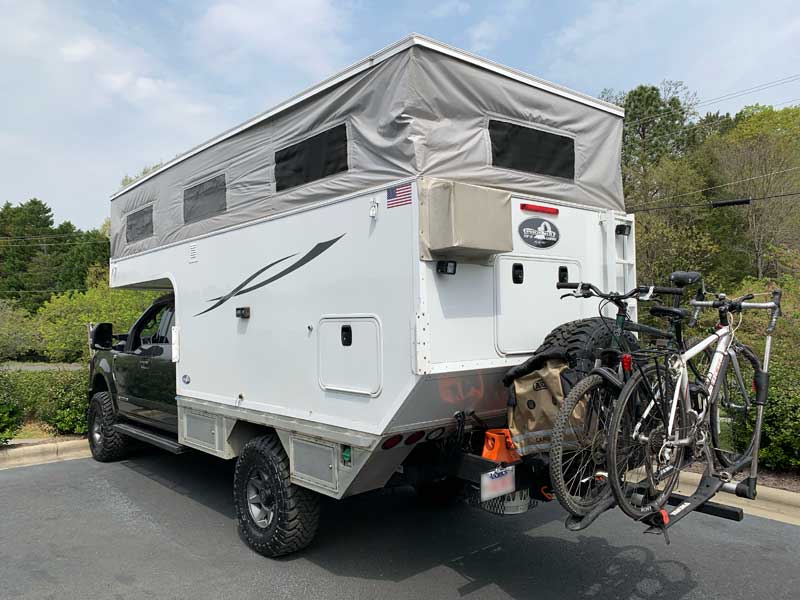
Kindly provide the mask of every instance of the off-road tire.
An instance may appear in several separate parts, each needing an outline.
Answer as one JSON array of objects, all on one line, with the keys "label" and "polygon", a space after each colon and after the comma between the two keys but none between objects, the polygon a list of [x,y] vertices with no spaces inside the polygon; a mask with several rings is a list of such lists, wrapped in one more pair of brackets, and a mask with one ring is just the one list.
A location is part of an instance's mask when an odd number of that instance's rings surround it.
[{"label": "off-road tire", "polygon": [[[550,474],[553,490],[560,504],[571,514],[578,517],[583,517],[612,493],[607,481],[597,495],[590,499],[573,496],[569,490],[564,477],[563,458],[563,444],[565,433],[568,427],[569,418],[578,402],[595,388],[607,385],[602,377],[598,375],[589,375],[575,385],[565,399],[554,424],[549,455],[550,459]],[[608,410],[612,410],[609,405]],[[609,411],[609,421],[611,416]]]},{"label": "off-road tire", "polygon": [[[234,476],[234,501],[240,535],[253,550],[267,557],[276,557],[299,551],[311,543],[318,528],[320,513],[320,496],[314,492],[291,483],[289,460],[277,435],[271,434],[252,439],[244,447],[237,461]],[[273,517],[266,527],[259,526],[252,516],[248,499],[248,483],[256,471],[263,473],[274,504]]]},{"label": "off-road tire", "polygon": [[89,445],[94,459],[100,462],[110,462],[119,460],[127,454],[130,439],[115,430],[112,426],[117,422],[112,398],[109,391],[95,393],[91,399],[87,415]]},{"label": "off-road tire", "polygon": [[[570,366],[576,370],[581,377],[588,375],[594,367],[597,350],[611,347],[612,333],[614,326],[613,320],[595,317],[568,322],[558,326],[547,335],[536,353],[545,353],[560,349],[565,350],[569,357]],[[631,332],[625,330],[624,335],[627,342],[633,349],[638,348],[638,341]]]}]

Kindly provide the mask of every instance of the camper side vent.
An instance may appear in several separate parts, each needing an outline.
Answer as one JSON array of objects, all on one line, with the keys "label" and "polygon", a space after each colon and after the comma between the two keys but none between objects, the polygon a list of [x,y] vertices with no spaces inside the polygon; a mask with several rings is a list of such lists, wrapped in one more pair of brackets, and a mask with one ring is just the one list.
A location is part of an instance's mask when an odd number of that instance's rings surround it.
[{"label": "camper side vent", "polygon": [[198,262],[198,252],[196,243],[191,243],[189,245],[189,249],[188,253],[189,257],[188,263],[194,263]]}]

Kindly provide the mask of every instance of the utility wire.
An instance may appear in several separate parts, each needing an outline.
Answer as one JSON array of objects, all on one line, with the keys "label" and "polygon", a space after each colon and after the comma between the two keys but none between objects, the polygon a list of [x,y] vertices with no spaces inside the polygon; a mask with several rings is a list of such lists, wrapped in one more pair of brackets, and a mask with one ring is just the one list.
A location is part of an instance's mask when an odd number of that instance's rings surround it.
[{"label": "utility wire", "polygon": [[[730,92],[721,96],[716,97],[701,101],[692,107],[689,107],[689,110],[712,104],[729,100],[758,91],[762,91],[777,86],[800,81],[800,74],[795,74],[780,79],[767,82],[737,91]],[[632,121],[627,121],[625,126],[632,126],[666,116],[672,114],[686,112],[684,107],[679,109],[668,109],[655,114]]]},{"label": "utility wire", "polygon": [[794,171],[800,170],[800,166],[796,166],[790,168],[742,179],[729,182],[701,189],[689,191],[664,198],[650,200],[643,202],[631,207],[632,210],[659,202],[664,202],[686,196],[731,186],[736,184],[745,182]]},{"label": "utility wire", "polygon": [[71,289],[58,290],[56,289],[32,290],[0,290],[0,294],[13,294],[36,293],[55,293],[78,292],[82,292],[87,291],[87,288],[75,288]]},{"label": "utility wire", "polygon": [[640,209],[633,209],[629,211],[633,213],[646,212],[662,210],[674,210],[678,209],[699,207],[714,208],[719,208],[727,206],[734,206],[738,204],[749,204],[750,202],[774,199],[784,199],[793,196],[800,196],[800,191],[752,198],[745,198],[733,200],[721,200],[719,205],[715,205],[715,202],[708,202],[668,206],[652,207]]},{"label": "utility wire", "polygon": [[8,237],[0,235],[0,241],[13,241],[37,239],[55,238],[90,235],[96,232],[96,229],[95,232],[91,231],[81,232],[75,232],[56,234],[42,234],[38,235],[34,234],[23,236]]},{"label": "utility wire", "polygon": [[110,245],[110,240],[87,240],[89,241],[73,242],[43,242],[43,243],[32,241],[29,243],[17,244],[19,243],[11,244],[5,244],[0,241],[0,250],[5,248],[22,247],[28,248],[45,246],[50,247],[56,247],[69,246],[84,245],[101,244]]}]

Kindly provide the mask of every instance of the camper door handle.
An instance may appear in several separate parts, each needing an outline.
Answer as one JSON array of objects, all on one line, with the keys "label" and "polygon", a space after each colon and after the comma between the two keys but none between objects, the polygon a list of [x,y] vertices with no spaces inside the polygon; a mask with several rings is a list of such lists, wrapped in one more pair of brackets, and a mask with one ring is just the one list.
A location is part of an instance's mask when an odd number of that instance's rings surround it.
[{"label": "camper door handle", "polygon": [[522,263],[514,263],[512,267],[512,280],[514,284],[522,284],[524,280],[524,268]]},{"label": "camper door handle", "polygon": [[141,359],[139,365],[140,365],[140,369],[149,369],[150,367],[150,359]]}]

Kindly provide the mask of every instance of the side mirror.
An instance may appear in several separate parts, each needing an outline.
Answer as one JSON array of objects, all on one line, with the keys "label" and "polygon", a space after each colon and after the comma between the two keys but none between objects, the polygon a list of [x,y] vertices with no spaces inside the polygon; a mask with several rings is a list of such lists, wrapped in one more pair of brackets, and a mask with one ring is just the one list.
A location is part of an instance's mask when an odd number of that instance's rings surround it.
[{"label": "side mirror", "polygon": [[111,349],[113,343],[112,328],[112,323],[99,323],[93,327],[90,336],[90,347],[94,350],[106,350]]}]

